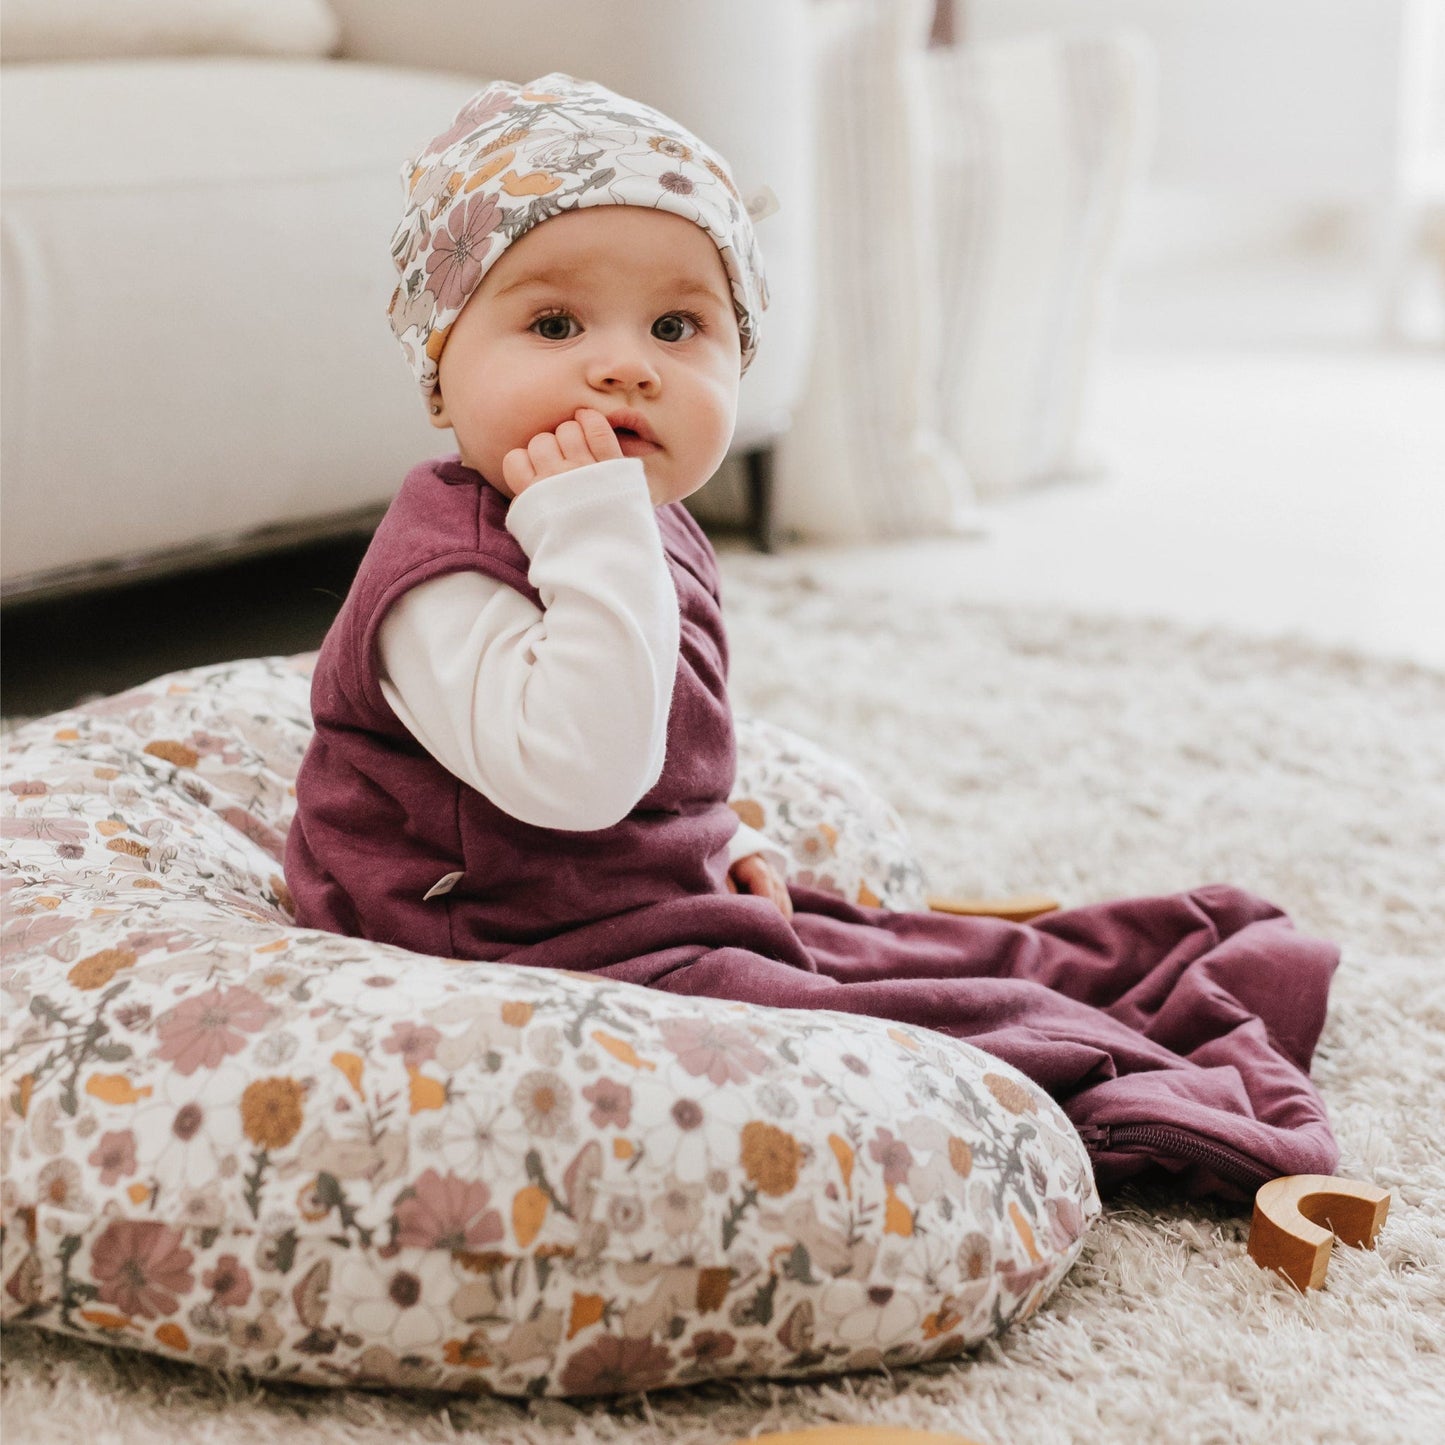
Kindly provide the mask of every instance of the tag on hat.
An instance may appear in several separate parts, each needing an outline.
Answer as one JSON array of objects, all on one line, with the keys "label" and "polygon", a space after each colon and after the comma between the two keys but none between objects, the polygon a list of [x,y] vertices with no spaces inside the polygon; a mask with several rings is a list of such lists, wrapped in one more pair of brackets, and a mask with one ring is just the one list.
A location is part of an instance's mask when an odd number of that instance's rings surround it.
[{"label": "tag on hat", "polygon": [[745,200],[745,208],[751,220],[756,223],[778,211],[781,205],[771,187],[763,185],[754,189]]}]

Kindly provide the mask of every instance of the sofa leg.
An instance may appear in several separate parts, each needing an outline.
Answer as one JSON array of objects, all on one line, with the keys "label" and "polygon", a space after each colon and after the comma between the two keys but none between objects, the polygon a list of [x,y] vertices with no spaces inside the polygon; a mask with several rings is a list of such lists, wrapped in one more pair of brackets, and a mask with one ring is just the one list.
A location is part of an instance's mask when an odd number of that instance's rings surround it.
[{"label": "sofa leg", "polygon": [[762,447],[746,453],[747,481],[751,534],[758,549],[766,554],[776,551],[773,511],[773,455],[771,447]]}]

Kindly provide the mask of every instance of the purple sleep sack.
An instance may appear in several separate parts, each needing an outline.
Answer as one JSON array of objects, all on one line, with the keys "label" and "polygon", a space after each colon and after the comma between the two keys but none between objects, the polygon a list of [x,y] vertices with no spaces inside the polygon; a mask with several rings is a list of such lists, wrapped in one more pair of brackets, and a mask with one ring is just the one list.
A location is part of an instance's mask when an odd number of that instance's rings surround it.
[{"label": "purple sleep sack", "polygon": [[681,503],[655,511],[679,599],[681,640],[663,774],[624,820],[598,832],[539,829],[509,816],[435,762],[397,720],[379,690],[375,641],[385,610],[410,587],[445,572],[477,569],[542,603],[527,579],[528,559],[504,525],[507,500],[453,455],[413,467],[377,532],[318,658],[311,696],[316,729],[297,778],[298,811],[288,839],[285,870],[301,925],[405,946],[423,954],[590,972],[679,994],[863,1014],[934,1028],[1011,1063],[1057,1098],[1081,1133],[1105,1193],[1133,1177],[1170,1184],[1178,1193],[1243,1199],[1278,1174],[1333,1172],[1338,1153],[1321,1098],[1308,1075],[1339,950],[1296,931],[1278,907],[1220,883],[1172,895],[1101,902],[1016,924],[990,918],[886,912],[794,886],[791,923],[769,902],[726,888],[735,754],[716,560],[706,537]]}]

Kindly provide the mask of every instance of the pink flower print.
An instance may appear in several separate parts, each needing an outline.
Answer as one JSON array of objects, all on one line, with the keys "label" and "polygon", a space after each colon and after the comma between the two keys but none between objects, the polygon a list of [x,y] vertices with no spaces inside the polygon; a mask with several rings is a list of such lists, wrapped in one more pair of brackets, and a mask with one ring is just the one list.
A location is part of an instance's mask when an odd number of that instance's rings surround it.
[{"label": "pink flower print", "polygon": [[905,1182],[913,1161],[912,1153],[906,1143],[894,1137],[888,1129],[880,1127],[876,1132],[874,1140],[868,1146],[870,1158],[883,1166],[885,1183],[894,1187]]},{"label": "pink flower print", "polygon": [[46,951],[48,945],[69,932],[75,925],[75,920],[55,912],[46,911],[34,914],[12,914],[0,934],[4,954],[7,960],[18,960],[21,954],[32,951]]},{"label": "pink flower print", "polygon": [[733,1353],[737,1343],[736,1338],[728,1331],[701,1330],[693,1337],[692,1341],[682,1352],[684,1357],[697,1360],[701,1364],[710,1364]]},{"label": "pink flower print", "polygon": [[443,1178],[433,1169],[428,1169],[412,1186],[411,1195],[396,1206],[396,1241],[397,1245],[474,1251],[503,1238],[503,1226],[499,1212],[486,1208],[490,1201],[490,1189],[478,1180],[464,1179],[450,1172]]},{"label": "pink flower print", "polygon": [[563,1391],[570,1395],[612,1394],[653,1390],[665,1382],[674,1362],[667,1349],[649,1338],[633,1339],[608,1335],[580,1350],[569,1359],[562,1376]]},{"label": "pink flower print", "polygon": [[120,1026],[130,1032],[140,1032],[150,1020],[152,1012],[150,1005],[134,1004],[118,1008],[111,1017]]},{"label": "pink flower print", "polygon": [[1064,1197],[1046,1199],[1046,1208],[1050,1229],[1050,1238],[1056,1250],[1063,1251],[1075,1242],[1083,1233],[1085,1223],[1082,1210],[1074,1200]]},{"label": "pink flower print", "polygon": [[690,1074],[707,1077],[714,1085],[746,1082],[749,1073],[762,1074],[769,1066],[768,1057],[756,1047],[750,1035],[742,1029],[699,1019],[665,1021],[661,1026],[664,1042]]},{"label": "pink flower print", "polygon": [[682,195],[691,195],[695,188],[694,183],[687,177],[676,171],[662,172],[658,179],[663,188],[672,193]]},{"label": "pink flower print", "polygon": [[98,1286],[98,1300],[113,1305],[127,1315],[152,1318],[177,1312],[180,1297],[191,1293],[193,1254],[182,1246],[180,1231],[157,1221],[116,1221],[109,1224],[92,1248],[91,1274]]},{"label": "pink flower print", "polygon": [[213,756],[225,763],[234,765],[242,760],[243,751],[233,738],[199,729],[188,740],[190,747],[201,757]]},{"label": "pink flower print", "polygon": [[174,953],[187,947],[191,940],[191,935],[177,929],[135,931],[128,934],[122,945],[139,956],[154,950],[163,949],[168,953]]},{"label": "pink flower print", "polygon": [[436,297],[438,310],[459,309],[475,287],[479,278],[483,261],[490,250],[489,236],[501,220],[501,213],[492,196],[479,195],[466,202],[449,216],[444,227],[434,235],[431,249],[426,259],[427,290]]},{"label": "pink flower print", "polygon": [[272,856],[278,863],[283,861],[285,845],[285,836],[258,817],[240,806],[233,806],[218,811],[222,819]]},{"label": "pink flower print", "polygon": [[594,1127],[600,1128],[610,1126],[620,1129],[626,1128],[630,1121],[632,1094],[628,1086],[606,1078],[602,1078],[582,1089],[582,1096],[592,1104],[590,1120]]},{"label": "pink flower print", "polygon": [[439,154],[489,121],[511,109],[512,98],[508,91],[493,89],[484,92],[475,98],[460,112],[451,128],[431,142],[427,148],[429,153]]},{"label": "pink flower print", "polygon": [[[420,1025],[409,1020],[394,1023],[390,1037],[383,1041],[382,1047],[386,1052],[401,1053],[406,1068],[414,1069],[433,1059],[442,1036],[434,1027]],[[387,979],[386,984],[391,984],[394,980]]]},{"label": "pink flower print", "polygon": [[255,993],[242,985],[227,988],[215,987],[170,1009],[157,1020],[157,1029],[161,1042],[158,1058],[174,1062],[177,1073],[188,1075],[203,1067],[214,1069],[229,1055],[241,1052],[248,1042],[243,1034],[258,1032],[265,1027],[275,1011]]},{"label": "pink flower print", "polygon": [[87,1162],[101,1170],[100,1180],[102,1184],[108,1186],[115,1184],[122,1175],[130,1175],[136,1172],[135,1136],[131,1129],[112,1131],[103,1134],[94,1151],[88,1157]]},{"label": "pink flower print", "polygon": [[90,837],[90,826],[86,820],[65,818],[42,814],[34,817],[8,817],[0,821],[0,837],[49,841],[59,844],[84,842]]},{"label": "pink flower print", "polygon": [[253,1287],[250,1275],[234,1254],[225,1254],[217,1260],[215,1268],[202,1275],[203,1286],[213,1292],[213,1302],[218,1305],[232,1307],[242,1307],[247,1303],[252,1293]]}]

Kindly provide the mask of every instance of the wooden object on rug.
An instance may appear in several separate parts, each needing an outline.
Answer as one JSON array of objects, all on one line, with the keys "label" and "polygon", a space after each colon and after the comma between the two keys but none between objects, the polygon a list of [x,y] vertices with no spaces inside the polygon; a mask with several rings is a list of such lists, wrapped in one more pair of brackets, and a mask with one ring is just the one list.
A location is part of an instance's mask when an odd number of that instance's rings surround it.
[{"label": "wooden object on rug", "polygon": [[1023,922],[1046,913],[1058,910],[1060,905],[1055,899],[1043,894],[1027,894],[995,899],[960,899],[940,897],[929,897],[926,902],[930,910],[959,915],[996,917],[1011,921]]},{"label": "wooden object on rug", "polygon": [[1370,1249],[1387,1214],[1391,1197],[1388,1192],[1366,1182],[1321,1175],[1279,1176],[1261,1187],[1256,1196],[1247,1252],[1261,1267],[1275,1270],[1302,1291],[1323,1286],[1335,1236],[1346,1244]]}]

